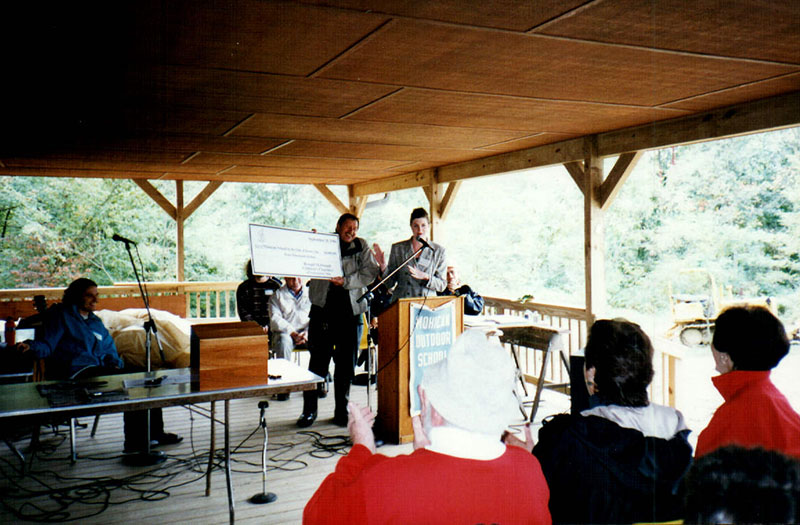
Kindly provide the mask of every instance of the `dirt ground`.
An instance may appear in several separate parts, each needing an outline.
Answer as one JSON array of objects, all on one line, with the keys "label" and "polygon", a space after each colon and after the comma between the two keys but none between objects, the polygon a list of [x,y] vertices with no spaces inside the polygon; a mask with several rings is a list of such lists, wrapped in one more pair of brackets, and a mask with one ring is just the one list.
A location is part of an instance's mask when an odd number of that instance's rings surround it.
[{"label": "dirt ground", "polygon": [[[724,401],[711,382],[711,377],[718,374],[715,370],[709,347],[703,347],[687,349],[685,357],[679,364],[677,380],[677,407],[683,414],[692,432],[689,439],[693,447],[696,443],[697,435],[708,423],[717,407]],[[800,370],[800,344],[793,343],[790,352],[772,372],[771,377],[772,381],[787,398],[795,410],[800,412],[800,381],[798,377]]]}]

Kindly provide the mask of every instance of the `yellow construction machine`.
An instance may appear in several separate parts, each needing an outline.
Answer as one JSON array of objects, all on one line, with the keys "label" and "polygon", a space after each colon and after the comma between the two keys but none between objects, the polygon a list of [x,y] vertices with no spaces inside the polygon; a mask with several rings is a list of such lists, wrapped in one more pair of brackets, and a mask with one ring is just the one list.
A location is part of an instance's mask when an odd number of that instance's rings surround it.
[{"label": "yellow construction machine", "polygon": [[[667,338],[672,338],[677,334],[684,345],[692,347],[711,343],[716,318],[725,309],[734,306],[758,305],[765,306],[775,313],[771,298],[747,298],[733,297],[731,285],[725,288],[718,286],[714,277],[709,271],[701,268],[682,269],[676,281],[680,282],[680,287],[669,282],[669,293],[670,309],[673,325],[666,333]],[[681,292],[676,294],[674,288],[678,288]]]}]

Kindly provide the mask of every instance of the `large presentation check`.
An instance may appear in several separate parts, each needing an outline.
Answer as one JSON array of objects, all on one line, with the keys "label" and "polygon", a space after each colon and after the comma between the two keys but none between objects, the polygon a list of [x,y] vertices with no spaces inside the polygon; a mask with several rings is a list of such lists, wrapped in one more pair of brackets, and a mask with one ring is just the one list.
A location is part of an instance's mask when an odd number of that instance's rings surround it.
[{"label": "large presentation check", "polygon": [[289,276],[326,279],[343,275],[341,261],[338,234],[319,233],[255,224],[250,224],[249,228],[253,273],[280,277]]}]

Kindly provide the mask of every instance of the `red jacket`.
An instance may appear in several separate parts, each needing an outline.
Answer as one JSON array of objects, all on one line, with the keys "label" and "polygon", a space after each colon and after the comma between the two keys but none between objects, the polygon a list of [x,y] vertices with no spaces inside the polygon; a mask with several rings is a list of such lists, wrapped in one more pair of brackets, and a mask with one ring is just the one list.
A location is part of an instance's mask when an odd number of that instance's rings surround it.
[{"label": "red jacket", "polygon": [[372,453],[363,445],[355,445],[348,455],[339,460],[335,472],[328,476],[305,507],[303,518],[304,524],[406,524],[410,523],[475,524],[479,523],[518,524],[551,523],[548,507],[549,491],[537,459],[522,448],[511,446],[497,459],[485,461],[459,458],[423,449],[392,458]]},{"label": "red jacket", "polygon": [[726,401],[716,411],[709,424],[699,435],[695,453],[698,458],[726,445],[737,445],[745,447],[759,447],[800,458],[800,415],[794,411],[785,397],[769,379],[770,371],[732,371],[712,378],[713,383]]}]

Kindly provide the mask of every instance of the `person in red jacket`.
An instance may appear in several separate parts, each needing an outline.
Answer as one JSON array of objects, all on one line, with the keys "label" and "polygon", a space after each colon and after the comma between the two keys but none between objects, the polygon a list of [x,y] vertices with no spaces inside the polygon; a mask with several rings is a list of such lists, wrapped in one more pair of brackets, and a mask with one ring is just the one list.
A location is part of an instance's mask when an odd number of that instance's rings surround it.
[{"label": "person in red jacket", "polygon": [[748,448],[759,447],[800,458],[800,416],[791,406],[785,397],[770,380],[770,370],[775,367],[788,352],[790,345],[783,325],[767,308],[750,306],[730,308],[718,317],[712,343],[711,351],[720,375],[711,379],[725,401],[715,412],[709,424],[699,435],[695,453],[697,459],[725,445],[736,445]]},{"label": "person in red jacket", "polygon": [[426,369],[419,390],[422,413],[412,419],[415,450],[412,454],[388,457],[375,453],[375,443],[371,427],[374,417],[369,409],[350,403],[348,425],[353,447],[348,455],[339,460],[335,472],[327,477],[305,507],[303,521],[307,524],[382,524],[391,523],[464,524],[491,523],[514,524],[551,523],[548,507],[549,492],[537,458],[519,447],[503,445],[500,438],[502,432],[517,415],[518,405],[513,395],[515,369],[507,352],[498,344],[491,344],[482,331],[471,330],[464,333],[451,348],[446,358]]}]

